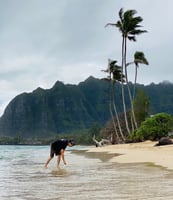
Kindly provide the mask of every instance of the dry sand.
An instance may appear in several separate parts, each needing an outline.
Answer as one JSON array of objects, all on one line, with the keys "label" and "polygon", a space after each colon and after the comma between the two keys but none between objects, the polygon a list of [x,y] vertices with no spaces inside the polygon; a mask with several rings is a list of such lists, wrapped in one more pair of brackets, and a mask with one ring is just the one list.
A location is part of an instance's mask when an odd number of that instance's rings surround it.
[{"label": "dry sand", "polygon": [[173,170],[173,145],[157,146],[154,145],[158,142],[145,141],[147,142],[124,144],[122,144],[105,146],[103,147],[92,148],[87,152],[106,152],[112,154],[121,154],[117,156],[115,156],[109,160],[110,162],[125,163],[151,163]]}]

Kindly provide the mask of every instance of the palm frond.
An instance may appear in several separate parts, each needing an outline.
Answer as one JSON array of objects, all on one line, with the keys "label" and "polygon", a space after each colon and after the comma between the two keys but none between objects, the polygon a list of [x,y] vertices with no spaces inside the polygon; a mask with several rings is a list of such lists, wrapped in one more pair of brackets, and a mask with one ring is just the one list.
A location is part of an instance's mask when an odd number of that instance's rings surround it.
[{"label": "palm frond", "polygon": [[135,42],[136,41],[136,37],[134,36],[128,36],[128,38],[130,41],[134,41]]},{"label": "palm frond", "polygon": [[134,61],[137,66],[138,66],[138,63],[142,64],[149,65],[149,63],[147,59],[146,60],[145,56],[143,52],[136,51],[134,55]]},{"label": "palm frond", "polygon": [[123,15],[124,11],[122,7],[119,11],[119,17],[122,22],[123,20]]},{"label": "palm frond", "polygon": [[116,26],[116,24],[114,23],[107,23],[105,26],[105,27],[110,26]]},{"label": "palm frond", "polygon": [[146,30],[135,29],[131,31],[128,33],[132,35],[137,35],[147,32]]},{"label": "palm frond", "polygon": [[126,10],[128,11],[124,12],[124,20],[127,20],[128,21],[133,18],[133,16],[138,12],[135,10]]},{"label": "palm frond", "polygon": [[136,37],[134,36],[147,32],[146,30],[142,30],[140,29],[141,25],[139,24],[143,21],[142,17],[138,16],[133,16],[138,12],[135,10],[127,10],[125,13],[122,8],[121,8],[119,12],[119,16],[120,20],[118,20],[116,24],[112,24],[117,27],[121,33],[122,33],[123,37],[127,38],[131,41],[136,41]]}]

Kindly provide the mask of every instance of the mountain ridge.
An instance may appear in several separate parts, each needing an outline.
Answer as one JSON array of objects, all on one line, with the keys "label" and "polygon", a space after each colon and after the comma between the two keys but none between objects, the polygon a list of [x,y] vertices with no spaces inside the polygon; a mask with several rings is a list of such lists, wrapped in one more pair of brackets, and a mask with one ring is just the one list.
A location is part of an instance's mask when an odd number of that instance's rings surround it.
[{"label": "mountain ridge", "polygon": [[[69,84],[65,84],[61,81],[57,81],[52,88],[48,89],[38,88],[29,93],[25,92],[14,97],[8,105],[0,119],[0,136],[12,136],[21,135],[27,138],[32,136],[47,137],[56,134],[73,132],[77,130],[82,130],[90,128],[95,122],[103,125],[110,119],[109,108],[109,84],[107,81],[98,79],[91,76],[77,85]],[[143,89],[151,99],[151,114],[158,112],[168,112],[169,114],[173,114],[173,108],[172,104],[173,98],[173,84],[159,83],[161,84],[151,84],[146,86],[137,84],[137,87]],[[120,84],[116,84],[116,99],[121,100],[121,91]],[[119,112],[122,112],[122,108],[121,101],[116,101],[117,107]],[[127,91],[126,96],[127,98]]]}]

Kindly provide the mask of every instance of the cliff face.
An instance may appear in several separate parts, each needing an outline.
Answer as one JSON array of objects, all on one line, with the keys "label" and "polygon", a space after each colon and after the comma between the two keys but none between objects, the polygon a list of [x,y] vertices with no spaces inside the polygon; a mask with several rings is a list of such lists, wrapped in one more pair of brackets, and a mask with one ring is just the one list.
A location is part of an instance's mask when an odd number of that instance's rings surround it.
[{"label": "cliff face", "polygon": [[[95,122],[100,122],[102,125],[109,117],[108,104],[104,104],[107,99],[107,95],[98,96],[97,93],[104,94],[101,90],[105,89],[99,86],[100,80],[95,79],[90,77],[89,79],[82,83],[77,86],[75,85],[65,85],[61,82],[56,82],[54,86],[50,90],[46,90],[39,88],[31,93],[25,93],[21,94],[13,99],[9,104],[5,110],[4,114],[0,119],[0,135],[12,136],[21,135],[27,137],[34,136],[47,136],[56,133],[61,133],[68,132],[73,130],[89,128]],[[107,84],[104,83],[103,86],[106,87]]]},{"label": "cliff face", "polygon": [[[58,81],[55,84],[51,89],[43,90],[45,89],[38,88],[31,93],[24,93],[19,95],[12,100],[6,108],[4,113],[0,120],[0,136],[20,136],[28,137],[39,136],[48,137],[54,134],[71,132],[76,130],[89,128],[96,122],[103,125],[106,121],[110,119],[109,108],[109,86],[108,82],[91,77],[77,85],[64,84]],[[150,98],[150,114],[154,114],[160,112],[164,112],[173,115],[173,83],[161,83],[159,84],[151,84],[147,86],[141,85],[137,85],[137,88],[143,89]],[[115,90],[115,101],[118,111],[122,113],[121,89],[120,85],[116,83]],[[128,99],[128,95],[127,88],[125,88],[125,98]],[[132,84],[130,88],[134,88]]]}]

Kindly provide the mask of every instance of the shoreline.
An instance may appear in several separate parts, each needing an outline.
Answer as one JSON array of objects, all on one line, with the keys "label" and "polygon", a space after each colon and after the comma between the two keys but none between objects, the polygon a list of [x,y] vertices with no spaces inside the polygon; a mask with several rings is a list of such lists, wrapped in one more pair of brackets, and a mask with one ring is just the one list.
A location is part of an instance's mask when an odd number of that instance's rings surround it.
[{"label": "shoreline", "polygon": [[140,163],[153,163],[154,165],[163,167],[170,170],[173,170],[173,144],[170,145],[156,146],[157,142],[148,141],[144,141],[146,142],[134,143],[122,144],[110,145],[102,147],[95,147],[91,148],[86,152],[95,153],[103,153],[112,154],[116,155],[112,157],[108,162],[112,162],[125,164]]}]

